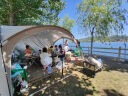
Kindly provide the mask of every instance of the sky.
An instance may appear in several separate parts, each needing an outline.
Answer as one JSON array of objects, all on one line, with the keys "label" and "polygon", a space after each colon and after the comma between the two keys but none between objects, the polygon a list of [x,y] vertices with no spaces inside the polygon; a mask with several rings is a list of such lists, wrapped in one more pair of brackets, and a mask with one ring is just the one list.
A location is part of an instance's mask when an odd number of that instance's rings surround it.
[{"label": "sky", "polygon": [[[59,16],[61,18],[63,18],[67,15],[71,18],[75,20],[76,22],[78,17],[77,10],[77,5],[82,1],[80,0],[62,0],[68,2],[66,4],[66,8],[65,6],[64,11],[63,9]],[[72,30],[72,34],[77,38],[80,38],[80,34],[78,34],[79,29],[77,25],[78,24],[75,24]],[[84,35],[83,37],[85,37]]]},{"label": "sky", "polygon": [[[67,15],[71,18],[75,20],[76,21],[77,21],[78,15],[79,15],[77,11],[77,5],[81,2],[83,1],[81,0],[62,0],[68,2],[66,4],[66,8],[63,9],[59,16],[61,18],[63,18]],[[76,23],[73,28],[72,30],[72,34],[78,39],[87,37],[86,33],[85,35],[83,31],[82,33],[82,31],[78,25],[77,23]],[[124,8],[128,9],[128,3],[124,2],[126,0],[123,0],[123,3],[122,8]],[[128,31],[128,25],[126,26],[125,24],[124,29],[124,35],[128,35],[127,29]]]}]

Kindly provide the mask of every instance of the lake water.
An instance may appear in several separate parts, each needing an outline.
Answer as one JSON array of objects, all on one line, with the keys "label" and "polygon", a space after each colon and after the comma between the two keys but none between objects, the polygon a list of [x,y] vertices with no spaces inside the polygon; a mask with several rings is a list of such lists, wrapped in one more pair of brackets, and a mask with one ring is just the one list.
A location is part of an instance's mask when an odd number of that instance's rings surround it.
[{"label": "lake water", "polygon": [[[93,47],[97,47],[110,48],[119,48],[121,45],[121,48],[123,48],[126,49],[124,48],[128,49],[128,42],[123,43],[125,42],[109,42],[101,43],[97,42],[99,43],[93,43]],[[106,53],[93,52],[93,54],[102,55],[109,56],[118,57],[118,54]],[[106,49],[93,49],[93,51],[101,51],[110,52],[114,52],[118,53],[118,50]],[[91,43],[81,43],[80,46],[82,47],[90,47],[91,45]],[[128,59],[128,55],[127,56],[125,55],[121,55],[121,59],[122,58]],[[128,50],[124,51],[126,50],[122,50],[121,53],[128,54],[128,51]],[[69,43],[69,46],[75,46],[75,43]],[[84,53],[88,54],[88,51],[83,51]],[[71,49],[76,49],[74,47]],[[88,50],[85,48],[82,49],[85,50],[83,49]]]}]

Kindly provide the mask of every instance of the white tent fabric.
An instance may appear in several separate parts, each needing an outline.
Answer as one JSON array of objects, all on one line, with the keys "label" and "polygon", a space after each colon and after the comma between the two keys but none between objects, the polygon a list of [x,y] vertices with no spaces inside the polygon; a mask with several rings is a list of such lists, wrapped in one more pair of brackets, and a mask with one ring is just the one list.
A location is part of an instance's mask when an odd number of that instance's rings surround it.
[{"label": "white tent fabric", "polygon": [[[51,46],[51,44],[50,40],[46,37],[48,35],[45,35],[45,38],[44,35],[44,34],[39,33],[34,35],[33,35],[29,37],[23,39],[19,42],[16,44],[16,48],[17,48],[23,51],[25,49],[25,45],[30,45],[31,48],[37,51],[38,50],[44,48],[42,47],[47,47]],[[22,45],[24,47],[19,47]]]},{"label": "white tent fabric", "polygon": [[[4,68],[4,65],[2,60],[2,58],[3,60],[2,55],[0,50],[0,87],[1,85],[0,92],[0,96],[9,96],[8,85],[6,75]],[[0,49],[1,51],[1,47]]]},{"label": "white tent fabric", "polygon": [[[44,48],[42,47],[47,47],[47,48],[53,44],[56,40],[60,39],[60,37],[70,38],[68,39],[72,38],[66,34],[63,33],[58,31],[59,30],[50,30],[46,29],[48,30],[44,32],[44,31],[39,33],[33,34],[30,36],[26,38],[24,38],[19,42],[15,45],[16,49],[18,49],[22,51],[25,50],[25,45],[30,45],[31,48],[35,50],[38,50]],[[36,27],[34,26],[1,26],[1,34],[3,43],[7,38],[9,38],[14,35],[21,31],[27,29],[27,28]]]},{"label": "white tent fabric", "polygon": [[17,33],[25,29],[32,27],[33,26],[1,26],[1,33],[2,41],[3,41]]}]

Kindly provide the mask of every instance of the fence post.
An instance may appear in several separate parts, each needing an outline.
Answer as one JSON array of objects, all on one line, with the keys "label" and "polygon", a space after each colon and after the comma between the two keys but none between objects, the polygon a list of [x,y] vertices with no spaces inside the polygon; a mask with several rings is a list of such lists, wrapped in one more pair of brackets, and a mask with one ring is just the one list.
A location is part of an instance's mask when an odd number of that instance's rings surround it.
[{"label": "fence post", "polygon": [[120,56],[121,50],[121,45],[118,50],[118,60],[120,60]]}]

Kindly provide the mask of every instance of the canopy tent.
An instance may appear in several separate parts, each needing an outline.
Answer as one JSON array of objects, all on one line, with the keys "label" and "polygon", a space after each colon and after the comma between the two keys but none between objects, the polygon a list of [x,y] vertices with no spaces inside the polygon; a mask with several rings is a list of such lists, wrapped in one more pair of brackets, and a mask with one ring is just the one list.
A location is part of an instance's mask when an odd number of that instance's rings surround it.
[{"label": "canopy tent", "polygon": [[[43,48],[45,45],[45,47],[49,47],[49,46],[54,44],[58,39],[63,38],[67,38],[73,40],[70,33],[69,32],[67,36],[67,33],[63,32],[60,31],[55,29],[53,30],[47,30],[49,29],[46,30],[42,32],[38,32],[38,31],[34,33],[29,36],[26,37],[25,35],[16,45],[16,47],[19,49],[23,49],[21,50],[25,49],[25,46],[26,44],[31,45],[32,48],[37,50]],[[22,27],[18,26],[16,29],[14,26],[8,26],[10,27],[6,26],[2,26],[1,29],[2,27],[1,32],[2,30],[1,36],[2,34],[2,41],[6,41],[6,39],[12,36],[20,31],[22,30],[20,29],[24,30],[24,29],[32,27],[33,26],[28,26],[24,27],[26,26],[20,26]]]},{"label": "canopy tent", "polygon": [[[11,79],[11,56],[12,52],[15,47],[23,49],[25,46],[21,45],[24,44],[29,44],[32,48],[37,50],[44,47],[50,47],[48,46],[52,45],[58,40],[62,38],[66,38],[72,40],[77,44],[77,42],[72,34],[67,30],[63,28],[57,26],[53,26],[48,25],[44,26],[0,26],[0,35],[1,45],[2,45],[0,49],[1,49],[1,54],[0,52],[1,57],[3,57],[4,58],[0,59],[0,74],[4,74],[0,76],[2,82],[0,82],[0,86],[6,86],[5,88],[0,88],[0,93],[4,96],[9,96],[9,91],[12,96]],[[7,80],[5,74],[4,65],[7,73]],[[17,42],[20,42],[18,46]],[[9,87],[9,89],[8,90],[7,84]],[[8,84],[7,83],[8,81]]]},{"label": "canopy tent", "polygon": [[42,47],[47,47],[47,48],[54,44],[59,38],[60,40],[60,36],[62,38],[66,38],[71,39],[69,36],[63,33],[59,32],[56,30],[51,30],[53,31],[48,30],[46,31],[34,34],[28,37],[24,38],[21,40],[16,44],[16,48],[21,50],[25,50],[25,45],[30,45],[31,48],[35,50],[38,50],[44,48]]}]

